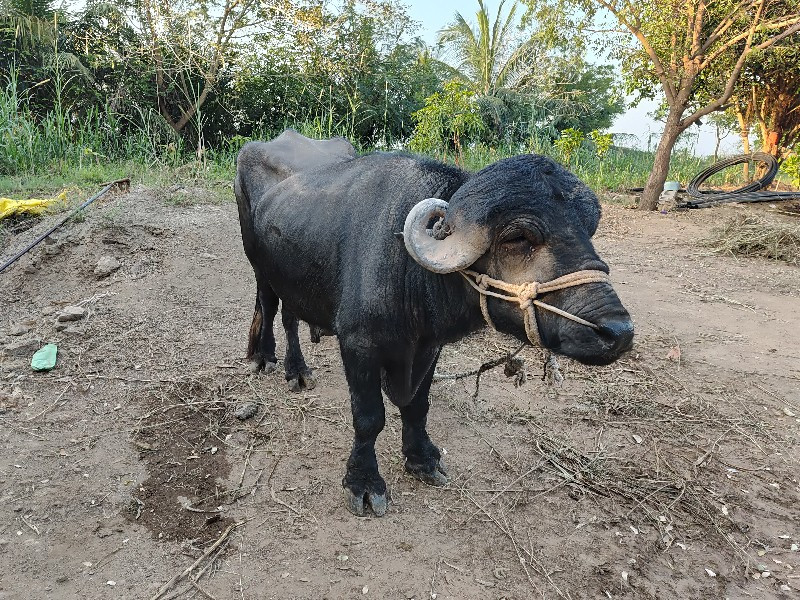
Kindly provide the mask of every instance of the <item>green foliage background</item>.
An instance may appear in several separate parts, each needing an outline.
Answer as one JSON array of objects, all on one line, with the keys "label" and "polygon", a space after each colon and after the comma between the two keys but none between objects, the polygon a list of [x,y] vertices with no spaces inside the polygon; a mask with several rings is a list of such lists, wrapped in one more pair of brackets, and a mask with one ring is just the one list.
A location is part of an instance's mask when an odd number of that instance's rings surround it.
[{"label": "green foliage background", "polygon": [[[261,3],[226,0],[112,0],[91,0],[78,12],[62,10],[47,0],[0,0],[0,178],[0,191],[49,177],[55,180],[104,181],[112,171],[143,174],[179,168],[195,177],[231,178],[237,151],[246,140],[270,138],[290,126],[311,137],[346,136],[360,149],[409,149],[474,168],[519,152],[539,152],[566,163],[594,187],[614,189],[643,185],[653,158],[646,153],[614,147],[611,135],[601,133],[624,108],[619,82],[610,67],[587,64],[580,55],[580,44],[565,49],[529,23],[522,27],[514,5],[500,2],[495,13],[480,1],[474,19],[459,15],[443,30],[439,47],[428,47],[415,35],[417,26],[396,0],[346,0],[336,5],[288,0]],[[702,162],[680,152],[674,158],[675,179],[688,179]],[[174,126],[189,107],[192,114],[183,128]]]}]

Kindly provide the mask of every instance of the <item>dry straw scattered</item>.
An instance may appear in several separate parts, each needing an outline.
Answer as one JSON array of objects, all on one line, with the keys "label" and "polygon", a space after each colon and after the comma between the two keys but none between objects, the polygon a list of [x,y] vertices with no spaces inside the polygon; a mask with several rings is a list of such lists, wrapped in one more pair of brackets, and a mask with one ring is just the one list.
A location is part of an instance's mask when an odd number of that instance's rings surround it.
[{"label": "dry straw scattered", "polygon": [[711,231],[710,236],[703,241],[703,245],[710,248],[717,253],[738,256],[757,256],[786,262],[795,265],[800,265],[800,226],[752,214],[748,215],[737,215]]}]

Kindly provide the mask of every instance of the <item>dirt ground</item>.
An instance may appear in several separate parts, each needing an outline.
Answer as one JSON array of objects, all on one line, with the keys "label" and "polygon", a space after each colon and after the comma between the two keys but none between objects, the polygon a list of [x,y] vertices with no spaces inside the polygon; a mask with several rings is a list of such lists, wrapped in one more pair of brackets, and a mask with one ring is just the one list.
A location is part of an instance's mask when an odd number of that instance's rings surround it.
[{"label": "dirt ground", "polygon": [[[304,326],[301,341],[319,382],[311,393],[289,393],[282,372],[253,376],[242,359],[254,299],[254,278],[242,251],[235,204],[205,204],[191,192],[179,203],[152,190],[138,189],[100,201],[0,278],[0,599],[148,599],[197,561],[192,571],[166,590],[162,598],[256,599],[321,598],[473,599],[578,598],[738,599],[800,598],[800,269],[771,261],[711,255],[697,244],[714,224],[739,211],[765,209],[731,206],[661,216],[606,205],[596,240],[638,331],[633,352],[610,367],[588,368],[562,360],[566,382],[555,388],[541,382],[542,354],[533,348],[523,351],[530,380],[519,388],[498,369],[484,374],[476,401],[474,378],[433,384],[430,436],[445,450],[452,481],[444,488],[427,487],[403,472],[398,411],[390,406],[378,447],[380,465],[393,499],[384,518],[356,518],[344,510],[340,483],[352,439],[348,395],[334,337],[313,345]],[[468,370],[515,347],[515,342],[488,331],[445,349],[439,368],[444,374]],[[48,373],[31,372],[31,354],[47,341],[59,344],[58,366]],[[56,327],[56,316],[66,304],[86,307],[85,318]],[[115,257],[122,267],[104,279],[92,272],[101,256]],[[255,416],[241,421],[233,414],[249,401],[258,404]],[[19,232],[12,244],[32,234]]]}]

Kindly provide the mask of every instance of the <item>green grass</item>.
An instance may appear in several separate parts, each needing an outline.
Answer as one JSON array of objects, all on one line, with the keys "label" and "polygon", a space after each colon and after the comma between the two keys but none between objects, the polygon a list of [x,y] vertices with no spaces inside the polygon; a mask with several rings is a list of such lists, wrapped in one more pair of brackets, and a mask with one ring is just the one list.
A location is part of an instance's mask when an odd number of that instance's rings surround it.
[{"label": "green grass", "polygon": [[[131,179],[132,184],[162,190],[161,196],[167,203],[180,204],[203,202],[219,203],[230,201],[233,197],[231,186],[235,173],[235,155],[239,146],[221,151],[208,150],[204,161],[197,161],[192,155],[181,160],[150,161],[137,157],[70,165],[65,161],[54,164],[35,165],[32,169],[11,175],[0,176],[0,195],[15,198],[48,197],[68,188],[70,199],[87,196],[102,183],[126,177]],[[615,147],[602,159],[597,158],[589,148],[583,148],[574,154],[568,167],[599,194],[606,191],[619,192],[631,188],[644,186],[652,166],[652,155],[644,152]],[[547,155],[563,163],[556,148],[537,144],[531,148],[490,148],[479,146],[467,149],[458,162],[464,169],[477,170],[500,159],[527,151]],[[673,157],[669,178],[681,181],[684,185],[699,172],[711,164],[710,158],[700,159],[679,153]],[[165,191],[176,185],[206,189],[209,193],[193,200],[181,192],[173,193]],[[455,162],[455,155],[433,157]],[[719,183],[715,178],[711,183],[715,185]],[[245,140],[237,140],[241,146]]]},{"label": "green grass", "polygon": [[[497,160],[523,152],[530,152],[548,156],[565,165],[593,189],[598,192],[607,191],[619,192],[631,188],[644,187],[653,165],[653,154],[635,149],[612,147],[603,158],[597,157],[591,145],[586,144],[576,151],[568,163],[557,148],[547,141],[532,140],[527,147],[513,148],[506,147],[490,148],[478,145],[465,151],[461,161],[462,165],[468,169],[477,170]],[[684,185],[698,173],[713,163],[710,157],[699,158],[680,151],[673,154],[670,167],[669,179],[681,181]],[[450,156],[441,158],[446,158],[453,162],[454,156]]]}]

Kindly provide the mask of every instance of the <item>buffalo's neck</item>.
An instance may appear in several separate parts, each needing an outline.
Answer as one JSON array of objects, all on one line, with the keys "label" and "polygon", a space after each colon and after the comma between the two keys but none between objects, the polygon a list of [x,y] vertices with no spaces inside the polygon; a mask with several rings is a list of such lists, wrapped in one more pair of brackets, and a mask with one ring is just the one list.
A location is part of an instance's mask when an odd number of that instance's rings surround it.
[{"label": "buffalo's neck", "polygon": [[485,323],[480,308],[478,292],[470,288],[460,274],[456,273],[442,275],[424,271],[417,287],[418,293],[417,300],[424,309],[421,315],[425,322],[426,333],[430,334],[438,345],[454,342],[484,327]]}]

